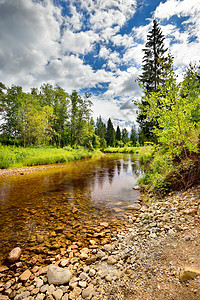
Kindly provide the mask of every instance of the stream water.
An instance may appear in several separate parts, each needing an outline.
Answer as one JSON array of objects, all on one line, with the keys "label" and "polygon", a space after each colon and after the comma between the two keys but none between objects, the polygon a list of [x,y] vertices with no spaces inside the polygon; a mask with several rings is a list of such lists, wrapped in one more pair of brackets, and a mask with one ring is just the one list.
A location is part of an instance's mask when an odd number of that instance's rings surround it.
[{"label": "stream water", "polygon": [[123,221],[127,216],[126,206],[129,205],[138,199],[139,192],[132,190],[135,184],[142,171],[134,155],[126,154],[109,154],[102,157],[94,159],[89,159],[67,163],[65,166],[39,171],[29,174],[0,178],[0,263],[13,247],[20,246],[28,252],[33,252],[47,255],[51,255],[58,249],[63,249],[71,243],[79,241],[84,244],[89,239],[96,239],[97,243],[99,238],[106,239],[108,230],[103,231],[102,236],[97,234],[102,232],[101,222],[106,222],[112,225],[115,230],[117,226],[123,225]]}]

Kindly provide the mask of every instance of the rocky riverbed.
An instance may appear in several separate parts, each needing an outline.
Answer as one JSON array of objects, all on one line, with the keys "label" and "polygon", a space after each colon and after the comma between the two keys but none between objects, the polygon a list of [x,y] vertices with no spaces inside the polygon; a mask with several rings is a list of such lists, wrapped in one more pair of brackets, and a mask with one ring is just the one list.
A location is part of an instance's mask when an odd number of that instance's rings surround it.
[{"label": "rocky riverbed", "polygon": [[[87,248],[77,240],[59,250],[57,249],[59,253],[50,257],[41,265],[39,254],[28,257],[19,251],[17,255],[21,258],[16,261],[10,257],[0,268],[0,300],[7,299],[39,299],[54,299],[58,300],[75,299],[158,299],[195,300],[200,299],[200,252],[200,228],[199,224],[200,216],[200,184],[188,190],[173,193],[162,199],[155,199],[150,196],[141,197],[140,203],[129,207],[126,224],[121,230],[109,231],[109,224],[105,222],[100,224],[107,238],[101,238],[101,231],[95,235],[95,239],[91,236]],[[96,242],[99,236],[100,242]]]}]

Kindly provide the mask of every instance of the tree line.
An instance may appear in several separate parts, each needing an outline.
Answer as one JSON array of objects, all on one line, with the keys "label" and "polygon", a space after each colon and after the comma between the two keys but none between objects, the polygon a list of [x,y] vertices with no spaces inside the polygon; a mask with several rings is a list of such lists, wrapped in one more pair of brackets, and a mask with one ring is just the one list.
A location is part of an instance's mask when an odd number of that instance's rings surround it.
[{"label": "tree line", "polygon": [[59,147],[63,147],[69,145],[72,147],[77,146],[83,146],[89,148],[104,148],[108,146],[122,146],[128,144],[135,146],[137,142],[136,128],[133,126],[131,131],[130,138],[126,128],[120,129],[118,125],[116,133],[110,117],[105,125],[100,115],[95,122],[92,117],[92,102],[90,99],[90,94],[86,93],[82,96],[75,90],[69,95],[64,89],[57,85],[54,87],[49,84],[45,84],[41,85],[40,89],[32,88],[30,93],[24,92],[21,86],[12,85],[10,88],[6,88],[4,84],[0,82],[0,112],[1,116],[0,133],[0,143],[5,144],[19,145],[26,147],[32,145],[50,145]]}]

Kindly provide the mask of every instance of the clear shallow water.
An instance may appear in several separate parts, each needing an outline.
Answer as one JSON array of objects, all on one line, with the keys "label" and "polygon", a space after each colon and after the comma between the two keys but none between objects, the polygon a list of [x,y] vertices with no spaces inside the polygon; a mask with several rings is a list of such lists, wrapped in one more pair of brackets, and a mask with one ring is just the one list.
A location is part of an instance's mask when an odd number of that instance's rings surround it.
[{"label": "clear shallow water", "polygon": [[43,243],[42,246],[47,247],[47,241],[59,243],[64,239],[72,242],[78,240],[85,241],[91,228],[99,225],[100,222],[111,222],[115,223],[123,218],[126,214],[124,208],[138,199],[139,193],[132,189],[141,173],[139,165],[134,155],[126,154],[109,154],[97,159],[90,159],[68,163],[65,167],[45,170],[21,176],[16,176],[6,177],[0,180],[0,256],[0,261],[4,258],[8,251],[17,245],[31,250],[33,246]]}]

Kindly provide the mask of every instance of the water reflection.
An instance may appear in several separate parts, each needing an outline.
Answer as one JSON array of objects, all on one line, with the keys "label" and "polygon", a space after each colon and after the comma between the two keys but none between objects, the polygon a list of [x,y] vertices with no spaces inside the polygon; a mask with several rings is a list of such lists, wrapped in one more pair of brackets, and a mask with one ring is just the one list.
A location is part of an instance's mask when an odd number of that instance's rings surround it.
[{"label": "water reflection", "polygon": [[[59,242],[59,236],[55,233],[57,227],[64,227],[63,232],[65,239],[71,241],[78,238],[83,241],[87,234],[89,221],[94,227],[99,222],[109,220],[113,220],[120,217],[116,213],[123,212],[123,207],[138,198],[138,193],[132,189],[141,171],[138,163],[135,159],[133,155],[123,154],[118,155],[107,155],[99,159],[78,161],[68,164],[63,168],[51,169],[21,176],[8,177],[0,180],[0,238],[1,242],[0,249],[1,257],[11,248],[18,245],[30,248],[30,242],[38,244],[38,235],[46,237],[50,240],[54,235],[54,241]],[[44,238],[43,243],[47,243]]]}]

